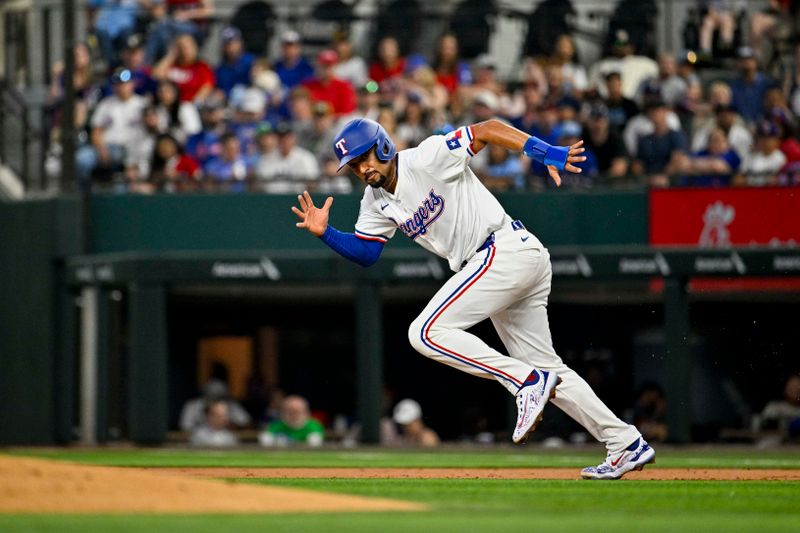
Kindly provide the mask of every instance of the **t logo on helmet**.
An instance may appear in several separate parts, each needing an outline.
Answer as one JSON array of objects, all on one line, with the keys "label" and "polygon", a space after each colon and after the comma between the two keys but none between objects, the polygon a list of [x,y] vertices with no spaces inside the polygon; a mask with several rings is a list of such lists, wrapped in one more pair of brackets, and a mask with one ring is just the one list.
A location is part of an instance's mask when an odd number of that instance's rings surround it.
[{"label": "t logo on helmet", "polygon": [[340,151],[342,155],[347,155],[348,151],[345,146],[346,142],[346,138],[341,138],[340,140],[336,142],[335,147]]}]

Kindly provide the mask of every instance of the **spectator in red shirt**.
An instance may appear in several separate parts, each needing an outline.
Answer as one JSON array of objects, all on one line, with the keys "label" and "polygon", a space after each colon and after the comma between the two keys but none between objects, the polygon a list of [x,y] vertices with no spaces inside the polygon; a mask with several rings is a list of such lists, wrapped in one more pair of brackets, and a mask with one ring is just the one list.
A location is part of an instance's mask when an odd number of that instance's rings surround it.
[{"label": "spectator in red shirt", "polygon": [[152,157],[150,181],[158,190],[164,190],[170,192],[193,190],[197,187],[201,173],[201,169],[197,161],[185,153],[175,138],[169,134],[160,134],[156,140]]},{"label": "spectator in red shirt", "polygon": [[215,85],[215,76],[213,70],[204,62],[198,58],[198,48],[195,39],[189,34],[181,34],[176,37],[166,55],[154,68],[152,74],[153,78],[159,80],[169,80],[175,83],[179,90],[181,102],[201,102],[211,93]]},{"label": "spectator in red shirt", "polygon": [[440,38],[433,66],[437,77],[437,81],[447,89],[448,93],[453,94],[460,85],[469,85],[473,82],[471,70],[468,64],[459,58],[459,46],[457,38],[453,34],[447,33]]},{"label": "spectator in red shirt", "polygon": [[338,63],[338,56],[335,51],[328,49],[321,51],[317,58],[317,76],[307,81],[303,84],[309,91],[313,100],[318,101],[324,101],[330,103],[337,116],[345,115],[354,112],[357,106],[355,91],[351,84],[334,76],[333,67]]},{"label": "spectator in red shirt", "polygon": [[388,79],[403,76],[406,66],[406,59],[400,56],[399,46],[397,40],[393,37],[384,37],[379,41],[376,61],[372,62],[369,68],[369,77],[376,82],[381,83]]}]

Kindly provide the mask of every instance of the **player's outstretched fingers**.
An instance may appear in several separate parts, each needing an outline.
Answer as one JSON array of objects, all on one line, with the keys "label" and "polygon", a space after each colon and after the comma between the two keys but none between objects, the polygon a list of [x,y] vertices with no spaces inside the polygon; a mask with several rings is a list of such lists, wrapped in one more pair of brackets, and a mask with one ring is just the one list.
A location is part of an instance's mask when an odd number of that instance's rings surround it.
[{"label": "player's outstretched fingers", "polygon": [[315,208],[314,204],[309,192],[306,190],[304,190],[303,195],[307,204],[310,208]]},{"label": "player's outstretched fingers", "polygon": [[308,206],[303,196],[302,195],[298,195],[298,201],[304,213],[308,211]]},{"label": "player's outstretched fingers", "polygon": [[[565,166],[565,170],[575,173],[581,173],[582,169],[573,165],[569,163],[568,162]],[[581,161],[586,159],[585,157],[581,159],[579,160]]]},{"label": "player's outstretched fingers", "polygon": [[556,166],[552,165],[548,165],[547,168],[549,173],[551,177],[554,181],[557,187],[560,187],[561,183],[561,178],[558,170]]},{"label": "player's outstretched fingers", "polygon": [[329,196],[330,197],[327,197],[321,209],[327,212],[330,208],[333,202],[333,197]]}]

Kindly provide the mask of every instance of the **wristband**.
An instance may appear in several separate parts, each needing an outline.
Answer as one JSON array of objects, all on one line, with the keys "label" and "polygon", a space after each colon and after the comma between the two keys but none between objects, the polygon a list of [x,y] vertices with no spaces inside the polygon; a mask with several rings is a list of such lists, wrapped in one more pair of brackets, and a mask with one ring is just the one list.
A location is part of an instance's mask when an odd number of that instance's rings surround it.
[{"label": "wristband", "polygon": [[569,151],[569,147],[553,146],[534,136],[530,136],[526,142],[523,148],[525,155],[532,158],[536,161],[545,165],[555,165],[559,170],[563,170],[567,162]]}]

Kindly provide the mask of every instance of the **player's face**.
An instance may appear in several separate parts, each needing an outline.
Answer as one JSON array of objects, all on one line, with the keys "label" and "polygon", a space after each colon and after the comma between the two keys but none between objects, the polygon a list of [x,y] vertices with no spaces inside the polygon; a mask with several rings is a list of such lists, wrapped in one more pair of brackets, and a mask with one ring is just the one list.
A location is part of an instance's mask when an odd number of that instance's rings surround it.
[{"label": "player's face", "polygon": [[386,184],[390,166],[390,162],[384,162],[378,159],[374,152],[376,150],[372,149],[347,163],[350,168],[359,179],[368,185],[374,188],[379,188]]}]

